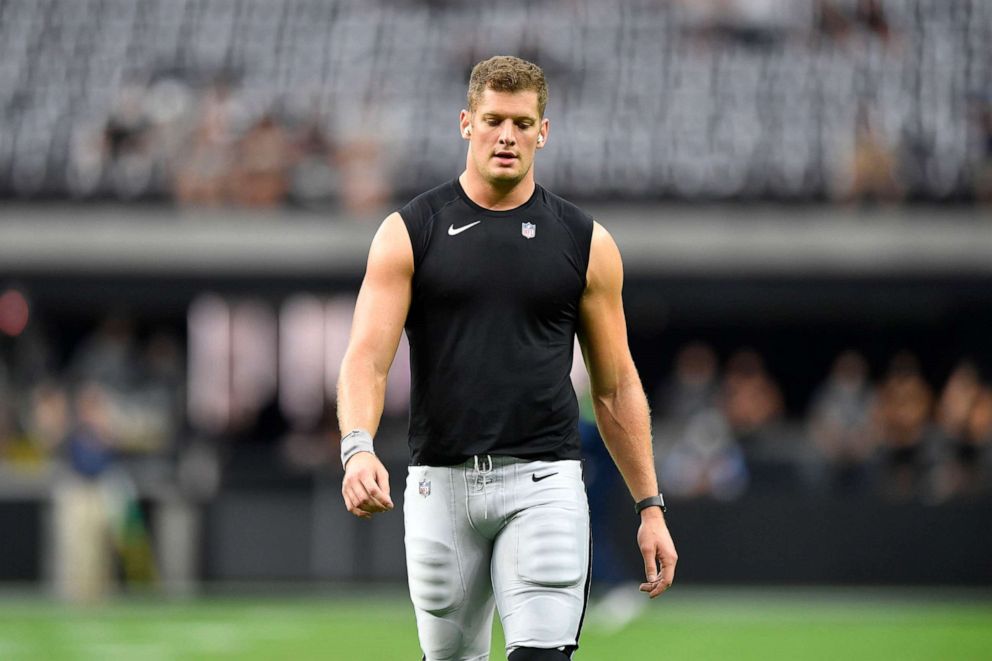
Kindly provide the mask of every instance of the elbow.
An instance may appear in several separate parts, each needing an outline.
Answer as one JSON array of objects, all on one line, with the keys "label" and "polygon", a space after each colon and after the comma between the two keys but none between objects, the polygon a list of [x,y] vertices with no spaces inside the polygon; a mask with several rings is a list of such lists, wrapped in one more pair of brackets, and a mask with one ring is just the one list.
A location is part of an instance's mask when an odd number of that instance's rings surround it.
[{"label": "elbow", "polygon": [[631,363],[630,368],[623,371],[605,383],[598,383],[593,386],[591,394],[594,406],[597,411],[613,412],[620,408],[624,402],[644,397],[644,392],[637,372]]}]

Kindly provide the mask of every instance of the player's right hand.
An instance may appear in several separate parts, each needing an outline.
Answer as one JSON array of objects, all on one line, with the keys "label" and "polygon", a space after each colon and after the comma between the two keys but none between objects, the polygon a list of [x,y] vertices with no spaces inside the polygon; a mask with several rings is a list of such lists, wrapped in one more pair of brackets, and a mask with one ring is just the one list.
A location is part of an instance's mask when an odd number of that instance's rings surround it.
[{"label": "player's right hand", "polygon": [[381,461],[371,452],[359,452],[349,459],[346,466],[342,489],[342,494],[348,511],[361,518],[368,519],[377,513],[391,510],[394,506],[389,494],[390,490],[388,473]]}]

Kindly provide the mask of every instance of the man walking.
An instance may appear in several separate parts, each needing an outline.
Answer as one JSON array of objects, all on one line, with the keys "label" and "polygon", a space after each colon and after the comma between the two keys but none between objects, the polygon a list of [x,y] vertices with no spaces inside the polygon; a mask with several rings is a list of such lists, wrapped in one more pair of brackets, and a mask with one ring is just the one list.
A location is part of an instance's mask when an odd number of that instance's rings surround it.
[{"label": "man walking", "polygon": [[373,452],[373,439],[382,413],[386,378],[404,328],[410,344],[412,385],[409,439],[411,454],[404,501],[406,560],[421,646],[427,661],[488,659],[494,605],[501,615],[510,661],[568,660],[576,649],[587,597],[590,554],[588,508],[581,474],[577,403],[569,376],[577,333],[589,373],[597,421],[609,450],[627,484],[641,520],[637,541],[645,562],[644,591],[653,599],[673,583],[677,555],[665,522],[653,464],[647,402],[628,348],[622,302],[622,263],[614,239],[586,213],[534,183],[533,159],[548,141],[547,88],[542,69],[518,58],[501,56],[478,63],[471,73],[467,108],[460,113],[460,130],[468,145],[465,171],[456,179],[419,196],[384,221],[373,240],[339,383],[338,416],[342,432],[343,494],[348,511],[364,519],[393,508],[387,472]]}]

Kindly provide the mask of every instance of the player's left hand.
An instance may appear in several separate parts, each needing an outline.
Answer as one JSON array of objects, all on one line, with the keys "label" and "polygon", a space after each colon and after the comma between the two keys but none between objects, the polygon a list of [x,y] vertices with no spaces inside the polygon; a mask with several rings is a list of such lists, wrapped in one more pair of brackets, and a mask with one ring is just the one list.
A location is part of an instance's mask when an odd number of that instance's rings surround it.
[{"label": "player's left hand", "polygon": [[652,599],[660,595],[672,585],[675,575],[675,568],[678,558],[674,543],[665,523],[664,516],[658,507],[650,507],[641,512],[642,521],[637,534],[637,540],[644,562],[646,582],[640,585],[640,590],[647,593]]}]

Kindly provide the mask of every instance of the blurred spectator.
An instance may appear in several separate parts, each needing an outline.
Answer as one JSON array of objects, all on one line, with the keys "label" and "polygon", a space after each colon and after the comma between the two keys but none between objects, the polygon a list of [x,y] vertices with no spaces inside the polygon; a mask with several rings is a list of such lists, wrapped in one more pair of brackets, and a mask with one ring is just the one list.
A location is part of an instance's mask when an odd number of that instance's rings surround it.
[{"label": "blurred spectator", "polygon": [[897,166],[895,152],[887,142],[868,105],[862,103],[857,112],[855,128],[855,138],[849,172],[850,181],[846,191],[842,196],[843,201],[861,203],[880,203],[889,204],[898,202],[902,197],[902,188],[896,177]]},{"label": "blurred spectator", "polygon": [[171,335],[160,330],[153,333],[143,350],[139,351],[137,335],[134,323],[129,317],[117,314],[104,319],[93,333],[84,339],[73,354],[67,374],[71,384],[91,383],[100,386],[110,429],[119,448],[128,452],[151,453],[168,449],[171,445],[183,414],[181,403],[182,359],[178,343]]},{"label": "blurred spectator", "polygon": [[354,137],[342,145],[339,156],[342,184],[342,201],[346,209],[355,214],[362,215],[379,211],[386,203],[392,193],[385,164],[380,141],[373,133]]},{"label": "blurred spectator", "polygon": [[882,2],[878,0],[856,0],[852,3],[835,0],[816,0],[816,25],[821,32],[836,41],[843,42],[849,40],[857,33],[867,34],[884,43],[889,43],[894,36]]},{"label": "blurred spectator", "polygon": [[288,188],[287,175],[292,159],[291,146],[287,134],[271,114],[266,114],[240,139],[237,149],[236,167],[233,176],[233,198],[240,206],[259,208],[270,208],[283,202]]},{"label": "blurred spectator", "polygon": [[676,357],[673,377],[665,383],[658,393],[656,399],[663,415],[670,420],[684,422],[695,414],[711,408],[716,404],[718,391],[717,378],[717,357],[710,345],[700,342],[691,342],[680,349]]},{"label": "blurred spectator", "polygon": [[752,486],[767,490],[796,489],[801,478],[797,454],[802,446],[796,442],[796,436],[782,433],[781,420],[785,408],[780,389],[766,369],[762,357],[751,348],[736,351],[728,361],[721,390],[722,411],[730,431],[743,453]]},{"label": "blurred spectator", "polygon": [[975,367],[969,362],[962,362],[953,371],[944,387],[937,409],[938,437],[937,456],[930,483],[930,495],[937,503],[957,497],[975,496],[990,488],[990,448],[992,444],[992,389],[982,383]]},{"label": "blurred spectator", "polygon": [[88,382],[81,385],[73,400],[72,410],[75,420],[62,442],[68,465],[76,475],[89,480],[97,479],[109,470],[114,461],[116,440],[113,431],[113,423],[111,405],[111,397],[103,386],[95,382]]},{"label": "blurred spectator", "polygon": [[768,373],[763,360],[759,354],[751,349],[744,349],[735,353],[728,361],[722,387],[723,407],[731,430],[745,444],[757,440],[764,435],[783,413],[783,401],[781,393],[777,385]]},{"label": "blurred spectator", "polygon": [[92,382],[124,392],[134,385],[137,378],[137,370],[138,358],[135,345],[135,329],[133,320],[126,315],[114,314],[102,320],[94,332],[84,339],[72,355],[68,374],[75,383]]},{"label": "blurred spectator", "polygon": [[693,342],[684,346],[676,356],[674,374],[660,392],[658,398],[670,439],[659,455],[658,472],[667,492],[680,497],[711,497],[723,500],[733,499],[742,494],[747,485],[748,475],[741,449],[718,405],[717,362],[716,354],[711,347],[701,342]]},{"label": "blurred spectator", "polygon": [[294,161],[290,176],[290,192],[294,201],[300,205],[307,206],[337,198],[340,193],[340,184],[334,145],[321,125],[319,118],[316,114],[305,123],[296,138],[296,147],[297,157]]},{"label": "blurred spectator", "polygon": [[720,410],[712,407],[695,413],[687,420],[678,439],[665,455],[660,465],[659,476],[661,484],[665,485],[665,490],[675,496],[691,498],[708,496],[720,500],[732,500],[742,495],[748,486],[749,474],[744,454]]},{"label": "blurred spectator", "polygon": [[982,386],[977,369],[970,361],[962,361],[953,370],[941,394],[936,411],[936,421],[943,438],[955,443],[963,439],[966,435],[970,413],[981,390]]},{"label": "blurred spectator", "polygon": [[102,385],[93,382],[83,383],[73,401],[74,422],[60,444],[68,472],[57,484],[54,496],[55,533],[58,583],[64,597],[74,602],[91,603],[102,599],[109,592],[112,575],[112,516],[105,490],[107,476],[114,462],[114,448],[107,394]]},{"label": "blurred spectator", "polygon": [[868,484],[868,462],[874,451],[871,422],[873,395],[868,379],[867,361],[857,352],[850,350],[842,353],[836,359],[826,382],[822,384],[814,395],[808,418],[809,433],[817,449],[826,463],[829,487],[838,492],[859,491]]},{"label": "blurred spectator", "polygon": [[183,367],[184,359],[180,343],[172,333],[162,330],[155,330],[144,346],[142,365],[143,369],[142,381],[144,388],[153,395],[168,401],[168,409],[178,412],[183,400],[182,396],[185,380]]},{"label": "blurred spectator", "polygon": [[145,85],[132,83],[122,89],[104,129],[105,153],[105,161],[114,190],[122,199],[130,199],[145,192],[149,185],[154,164],[151,152],[150,122],[145,110],[144,101]]},{"label": "blurred spectator", "polygon": [[921,478],[926,468],[925,441],[931,419],[933,400],[932,390],[920,374],[918,361],[914,355],[903,352],[893,358],[887,377],[880,387],[876,412],[881,444],[880,464],[880,488],[883,495],[892,499],[903,500],[919,495],[921,488]]},{"label": "blurred spectator", "polygon": [[809,24],[808,8],[805,4],[782,0],[687,0],[679,3],[687,27],[704,39],[719,42],[733,42],[752,47],[769,47],[777,44]]},{"label": "blurred spectator", "polygon": [[128,449],[149,452],[171,449],[181,428],[185,415],[185,386],[184,362],[179,343],[172,334],[163,330],[156,330],[144,345],[139,366],[140,372],[137,384],[126,397],[128,410],[131,420],[128,439]]},{"label": "blurred spectator", "polygon": [[226,85],[218,84],[210,89],[201,101],[200,116],[185,152],[179,155],[174,184],[176,200],[180,205],[219,206],[227,200],[232,163],[231,149],[233,140],[231,123],[234,106],[230,91]]},{"label": "blurred spectator", "polygon": [[51,456],[68,434],[71,417],[68,397],[63,385],[54,379],[46,379],[35,386],[31,391],[23,418],[23,425],[26,436],[44,455]]}]

